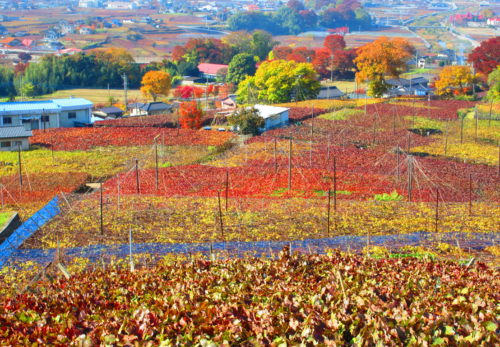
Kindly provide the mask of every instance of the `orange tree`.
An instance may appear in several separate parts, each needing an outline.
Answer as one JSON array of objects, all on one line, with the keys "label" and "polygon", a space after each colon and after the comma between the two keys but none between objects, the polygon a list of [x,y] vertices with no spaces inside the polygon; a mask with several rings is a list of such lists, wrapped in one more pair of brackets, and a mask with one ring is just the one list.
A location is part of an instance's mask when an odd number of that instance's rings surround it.
[{"label": "orange tree", "polygon": [[179,121],[182,128],[195,129],[200,128],[202,123],[202,117],[203,113],[196,102],[197,101],[190,101],[188,102],[184,102],[180,104],[179,112],[180,118],[179,116]]},{"label": "orange tree", "polygon": [[170,74],[164,71],[148,71],[143,77],[141,84],[142,86],[140,90],[145,97],[151,96],[155,102],[157,98],[160,95],[168,96],[170,90],[171,84],[171,78]]},{"label": "orange tree", "polygon": [[470,89],[468,86],[472,84],[474,80],[474,76],[469,66],[445,66],[441,71],[438,78],[435,83],[436,94],[445,96],[460,95],[466,94]]},{"label": "orange tree", "polygon": [[357,82],[361,82],[370,81],[368,94],[374,96],[379,97],[386,91],[387,87],[385,80],[386,75],[397,77],[406,70],[408,60],[413,56],[415,49],[407,40],[400,38],[390,39],[386,37],[382,37],[357,49],[358,56],[354,61],[358,70],[356,77]]}]

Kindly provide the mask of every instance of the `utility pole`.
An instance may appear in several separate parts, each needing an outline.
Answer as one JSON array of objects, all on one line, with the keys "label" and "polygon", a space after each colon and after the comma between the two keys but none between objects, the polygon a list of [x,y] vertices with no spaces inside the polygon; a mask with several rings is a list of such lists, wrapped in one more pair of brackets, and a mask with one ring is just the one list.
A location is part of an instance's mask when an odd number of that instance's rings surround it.
[{"label": "utility pole", "polygon": [[125,112],[127,112],[128,108],[128,100],[127,96],[128,86],[128,79],[126,74],[124,72],[122,76],[123,80],[124,94]]}]

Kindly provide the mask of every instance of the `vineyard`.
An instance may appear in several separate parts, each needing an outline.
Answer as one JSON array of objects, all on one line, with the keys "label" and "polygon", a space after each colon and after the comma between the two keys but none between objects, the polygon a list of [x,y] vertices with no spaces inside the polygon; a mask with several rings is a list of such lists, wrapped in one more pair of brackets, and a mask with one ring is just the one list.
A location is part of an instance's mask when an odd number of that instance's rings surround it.
[{"label": "vineyard", "polygon": [[[31,140],[32,151],[0,154],[3,211],[18,211],[24,220],[58,194],[60,213],[35,231],[11,257],[1,271],[0,339],[8,344],[31,343],[129,344],[166,341],[171,344],[310,344],[457,345],[498,343],[497,273],[500,202],[499,119],[484,116],[485,107],[472,102],[412,99],[391,100],[368,99],[344,101],[319,100],[282,105],[290,108],[290,125],[247,138],[228,131],[179,129],[175,115],[105,121],[92,128],[37,130]],[[329,249],[340,239],[342,252]]]}]

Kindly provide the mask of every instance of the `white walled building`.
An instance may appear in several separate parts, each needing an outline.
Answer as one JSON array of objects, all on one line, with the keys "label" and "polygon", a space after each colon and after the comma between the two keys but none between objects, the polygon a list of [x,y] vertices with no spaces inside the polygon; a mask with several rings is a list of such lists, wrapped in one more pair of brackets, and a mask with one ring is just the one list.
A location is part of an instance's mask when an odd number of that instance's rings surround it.
[{"label": "white walled building", "polygon": [[73,127],[79,124],[90,124],[93,105],[91,101],[81,98],[70,98],[68,99],[58,99],[43,101],[11,102],[0,103],[0,127],[10,126],[24,126],[26,130],[32,130],[65,127]]}]

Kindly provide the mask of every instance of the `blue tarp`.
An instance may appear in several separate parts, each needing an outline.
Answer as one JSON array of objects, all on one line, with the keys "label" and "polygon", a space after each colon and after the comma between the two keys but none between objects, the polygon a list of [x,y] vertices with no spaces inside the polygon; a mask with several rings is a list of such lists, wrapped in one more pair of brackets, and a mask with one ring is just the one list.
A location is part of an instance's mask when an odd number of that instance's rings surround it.
[{"label": "blue tarp", "polygon": [[[211,248],[214,252],[226,252],[237,256],[249,253],[270,255],[270,251],[277,254],[284,246],[291,245],[292,249],[306,252],[311,251],[323,254],[327,248],[337,248],[345,250],[350,249],[354,250],[365,247],[368,242],[368,236],[338,236],[330,238],[298,240],[294,241],[220,242],[208,243],[181,243],[177,244],[157,243],[150,243],[132,244],[132,253],[137,254],[150,254],[154,256],[160,256],[173,253],[184,254],[209,253]],[[435,241],[455,244],[458,239],[462,248],[480,248],[499,243],[500,239],[500,233],[431,233],[420,232],[411,234],[370,236],[369,245],[382,245],[392,247],[407,245],[417,245]],[[88,259],[93,262],[111,257],[124,258],[129,255],[129,244],[119,244],[115,245],[95,245],[86,247],[70,248],[64,249],[64,255],[69,258],[79,257]],[[21,249],[14,252],[11,259],[16,262],[32,261],[41,263],[45,263],[53,260],[57,249]]]},{"label": "blue tarp", "polygon": [[45,206],[27,220],[8,237],[0,246],[0,269],[5,264],[12,255],[16,252],[18,247],[41,227],[61,212],[60,211],[58,203],[58,197],[56,196]]}]

